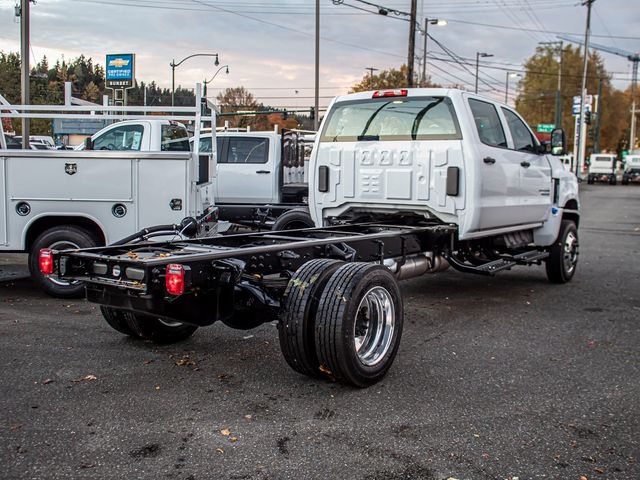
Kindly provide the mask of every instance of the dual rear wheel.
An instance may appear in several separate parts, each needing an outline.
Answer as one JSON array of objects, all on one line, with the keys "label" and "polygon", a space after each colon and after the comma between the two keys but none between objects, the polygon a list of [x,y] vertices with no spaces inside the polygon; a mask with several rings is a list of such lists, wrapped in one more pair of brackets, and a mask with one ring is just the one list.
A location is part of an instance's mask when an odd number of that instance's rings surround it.
[{"label": "dual rear wheel", "polygon": [[361,387],[372,385],[384,377],[394,361],[400,342],[403,324],[403,311],[402,298],[396,279],[384,266],[365,263],[345,263],[335,260],[321,259],[311,261],[302,266],[292,277],[285,292],[279,324],[279,337],[282,352],[288,364],[296,371],[309,376],[324,377],[346,384]]}]

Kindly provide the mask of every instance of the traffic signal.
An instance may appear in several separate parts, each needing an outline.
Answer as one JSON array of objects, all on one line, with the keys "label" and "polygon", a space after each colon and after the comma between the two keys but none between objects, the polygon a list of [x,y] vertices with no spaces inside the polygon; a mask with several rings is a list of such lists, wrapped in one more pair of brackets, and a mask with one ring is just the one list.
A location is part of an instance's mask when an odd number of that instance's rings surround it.
[{"label": "traffic signal", "polygon": [[585,122],[587,125],[591,124],[591,113],[590,111],[586,111],[584,114]]},{"label": "traffic signal", "polygon": [[288,113],[286,109],[284,109],[282,113],[282,116],[283,120],[287,120],[288,118]]},{"label": "traffic signal", "polygon": [[314,107],[310,107],[310,120],[315,120],[315,109]]}]

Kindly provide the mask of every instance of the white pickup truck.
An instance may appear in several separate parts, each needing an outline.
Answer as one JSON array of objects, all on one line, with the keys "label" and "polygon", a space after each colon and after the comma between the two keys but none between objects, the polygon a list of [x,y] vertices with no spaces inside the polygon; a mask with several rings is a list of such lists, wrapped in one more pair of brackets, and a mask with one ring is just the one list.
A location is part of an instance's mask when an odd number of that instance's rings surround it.
[{"label": "white pickup truck", "polygon": [[[315,226],[308,211],[308,183],[306,166],[314,137],[304,132],[294,130],[252,131],[223,130],[216,132],[216,153],[213,158],[214,162],[213,196],[220,220],[260,227],[268,226],[274,230],[283,230]],[[200,153],[212,152],[211,134],[202,134],[200,142]]]},{"label": "white pickup truck", "polygon": [[640,181],[640,154],[631,154],[626,156],[624,160],[624,166],[622,180],[622,184],[625,185],[629,184],[631,182],[636,182]]},{"label": "white pickup truck", "polygon": [[599,181],[605,181],[612,185],[617,185],[617,175],[616,171],[618,166],[617,155],[613,154],[600,153],[598,154],[592,154],[589,159],[588,174],[587,180],[589,185]]},{"label": "white pickup truck", "polygon": [[38,268],[38,252],[43,248],[83,248],[108,244],[149,226],[160,224],[179,224],[184,217],[201,215],[211,203],[211,161],[208,156],[200,158],[191,152],[188,132],[182,123],[148,116],[109,125],[91,137],[91,141],[74,151],[0,150],[0,252],[28,252],[30,270],[34,279],[48,294],[64,298],[84,295],[84,286],[80,283],[44,278]]},{"label": "white pickup truck", "polygon": [[316,228],[173,241],[136,243],[65,252],[46,250],[40,254],[40,270],[56,279],[86,281],[88,300],[101,304],[104,318],[115,330],[130,336],[164,343],[184,340],[201,327],[220,321],[232,328],[246,329],[277,320],[280,344],[285,361],[298,373],[362,387],[382,380],[394,361],[402,336],[404,312],[399,280],[443,271],[450,266],[463,273],[490,275],[522,265],[544,265],[550,282],[566,283],[575,276],[578,258],[578,227],[580,219],[577,180],[556,157],[565,154],[565,133],[559,129],[552,131],[551,155],[539,144],[530,128],[513,109],[494,100],[454,89],[400,89],[358,93],[339,97],[331,103],[315,141],[309,167],[309,204]]}]

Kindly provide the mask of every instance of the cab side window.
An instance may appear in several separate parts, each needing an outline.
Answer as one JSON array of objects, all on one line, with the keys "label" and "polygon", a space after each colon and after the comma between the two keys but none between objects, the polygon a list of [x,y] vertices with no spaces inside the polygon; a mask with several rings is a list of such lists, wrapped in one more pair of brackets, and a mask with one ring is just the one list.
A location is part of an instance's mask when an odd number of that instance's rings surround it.
[{"label": "cab side window", "polygon": [[114,128],[106,132],[95,139],[93,143],[93,150],[139,151],[141,147],[141,142],[144,131],[143,125],[123,125]]},{"label": "cab side window", "polygon": [[268,162],[268,146],[269,140],[265,138],[237,137],[230,137],[228,143],[226,155],[222,156],[218,163],[233,163],[256,164],[263,164]]},{"label": "cab side window", "polygon": [[507,148],[507,142],[503,128],[495,106],[490,103],[474,99],[469,99],[469,103],[480,139],[486,145],[503,148]]},{"label": "cab side window", "polygon": [[519,151],[536,152],[537,144],[529,129],[526,125],[515,113],[508,109],[502,108],[502,111],[507,121],[508,127],[514,142],[514,149]]}]

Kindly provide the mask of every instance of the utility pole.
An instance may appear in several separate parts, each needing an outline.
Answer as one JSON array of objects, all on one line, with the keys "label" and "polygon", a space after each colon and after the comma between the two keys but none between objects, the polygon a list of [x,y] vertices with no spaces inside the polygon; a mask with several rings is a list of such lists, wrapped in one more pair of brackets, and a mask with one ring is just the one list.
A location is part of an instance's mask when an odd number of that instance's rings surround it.
[{"label": "utility pole", "polygon": [[631,107],[631,112],[630,137],[629,152],[633,152],[635,148],[636,134],[636,108],[635,91],[637,86],[638,70],[638,60],[637,55],[632,64],[632,71],[631,94],[631,98],[632,102]]},{"label": "utility pole", "polygon": [[563,54],[563,49],[564,45],[561,40],[559,43],[559,61],[558,78],[558,82],[556,96],[556,109],[555,128],[561,128],[562,122],[562,95],[561,91],[562,87],[562,76]]},{"label": "utility pole", "polygon": [[320,34],[320,0],[316,0],[315,25],[315,99],[314,130],[318,131],[319,121],[318,123],[319,111],[319,80]]},{"label": "utility pole", "polygon": [[600,153],[600,137],[601,121],[602,99],[602,87],[603,79],[599,77],[598,87],[598,91],[597,100],[595,104],[596,122],[595,127],[594,142],[594,146],[593,153]]},{"label": "utility pole", "polygon": [[585,31],[584,50],[583,72],[581,90],[581,97],[579,122],[580,134],[578,138],[578,157],[576,160],[576,176],[579,177],[580,171],[584,163],[584,159],[586,151],[586,125],[585,121],[586,101],[586,90],[587,72],[589,48],[591,13],[591,7],[595,0],[585,0],[582,4],[587,6],[587,14]]},{"label": "utility pole", "polygon": [[[30,42],[30,0],[21,0],[21,8],[20,12],[21,26],[21,103],[27,106],[30,102],[29,82],[30,68],[29,62]],[[30,149],[29,135],[30,137],[30,126],[28,118],[23,118],[21,123],[22,127],[22,149]]]},{"label": "utility pole", "polygon": [[410,21],[408,53],[407,72],[407,87],[414,87],[414,72],[415,50],[415,30],[417,19],[417,0],[411,0]]},{"label": "utility pole", "polygon": [[380,70],[378,68],[370,67],[365,67],[365,70],[368,70],[370,73],[370,77],[372,80],[374,73],[372,72]]}]

